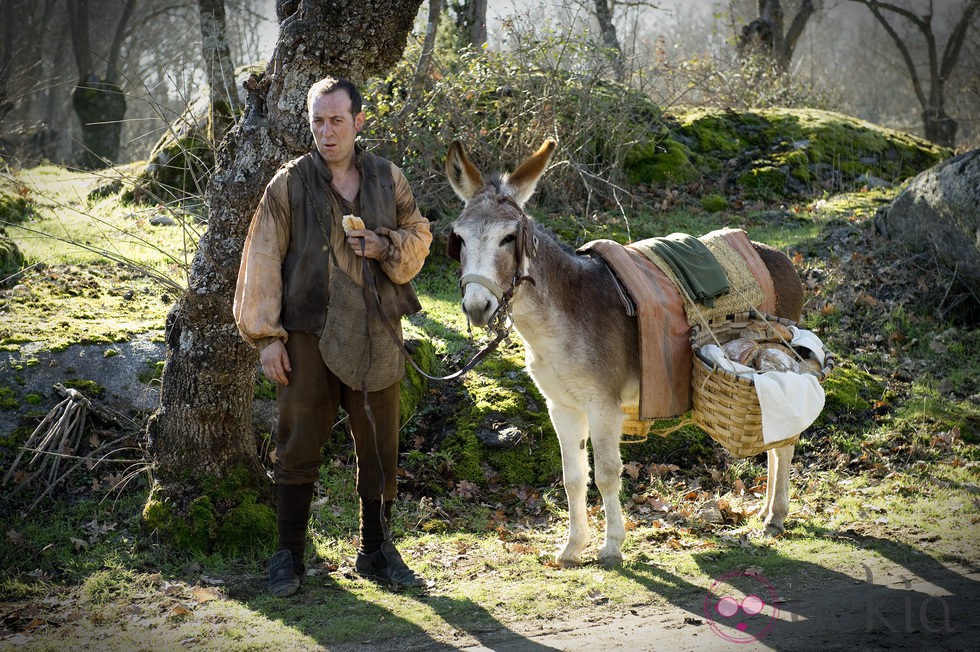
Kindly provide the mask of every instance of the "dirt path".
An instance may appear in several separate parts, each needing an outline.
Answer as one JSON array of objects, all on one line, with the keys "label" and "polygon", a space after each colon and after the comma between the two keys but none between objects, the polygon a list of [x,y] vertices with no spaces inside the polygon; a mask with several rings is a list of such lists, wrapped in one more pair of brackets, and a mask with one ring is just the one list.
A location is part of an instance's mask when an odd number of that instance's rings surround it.
[{"label": "dirt path", "polygon": [[[980,572],[948,568],[927,561],[911,572],[907,566],[860,567],[853,576],[825,570],[805,579],[783,578],[770,582],[764,578],[744,576],[728,578],[714,593],[697,596],[667,609],[663,607],[635,608],[613,619],[588,618],[514,630],[497,630],[473,635],[480,642],[461,646],[466,652],[547,650],[663,650],[696,652],[720,650],[980,650]],[[757,614],[747,618],[742,610],[727,620],[715,610],[706,615],[705,602],[716,605],[729,585],[740,598],[756,589],[767,604],[743,602],[752,611],[761,606]]]}]

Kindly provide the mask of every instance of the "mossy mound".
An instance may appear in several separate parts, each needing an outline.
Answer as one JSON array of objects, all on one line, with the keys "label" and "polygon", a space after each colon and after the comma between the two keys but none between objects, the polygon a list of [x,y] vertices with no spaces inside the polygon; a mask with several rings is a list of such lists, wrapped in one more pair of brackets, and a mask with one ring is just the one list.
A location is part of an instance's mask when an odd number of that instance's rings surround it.
[{"label": "mossy mound", "polygon": [[[674,168],[677,179],[689,179],[688,171],[694,167],[709,185],[750,198],[763,199],[854,189],[864,184],[869,177],[898,184],[950,156],[952,152],[922,139],[841,114],[813,109],[780,109],[776,108],[735,112],[716,109],[699,109],[676,113],[669,121],[672,135],[691,154],[685,159],[679,155],[686,150],[676,147],[666,147],[652,160],[662,162],[666,169]],[[659,177],[652,176],[648,182],[666,179],[662,172]]]}]

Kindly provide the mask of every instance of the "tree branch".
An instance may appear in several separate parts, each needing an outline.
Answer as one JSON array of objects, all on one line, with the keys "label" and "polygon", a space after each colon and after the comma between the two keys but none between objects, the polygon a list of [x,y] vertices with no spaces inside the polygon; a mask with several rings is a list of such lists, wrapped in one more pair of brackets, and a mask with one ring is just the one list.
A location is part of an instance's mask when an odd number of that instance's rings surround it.
[{"label": "tree branch", "polygon": [[980,7],[980,0],[974,0],[965,8],[962,16],[951,34],[942,58],[942,62],[940,68],[940,76],[942,80],[948,79],[957,61],[968,30],[972,22],[973,15]]}]

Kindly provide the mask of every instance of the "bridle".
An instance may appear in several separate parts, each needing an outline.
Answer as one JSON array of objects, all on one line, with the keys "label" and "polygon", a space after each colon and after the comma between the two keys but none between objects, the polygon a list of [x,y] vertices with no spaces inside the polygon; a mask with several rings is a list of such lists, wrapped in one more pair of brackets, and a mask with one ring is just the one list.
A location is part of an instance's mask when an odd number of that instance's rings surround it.
[{"label": "bridle", "polygon": [[[471,274],[461,276],[459,283],[462,292],[468,283],[476,283],[484,287],[494,295],[499,304],[488,322],[487,329],[494,333],[494,338],[479,351],[460,369],[446,376],[433,376],[424,371],[415,361],[392,326],[383,314],[379,314],[380,320],[405,358],[419,374],[430,380],[439,381],[455,380],[474,368],[502,342],[509,337],[513,323],[510,302],[518,286],[526,281],[535,284],[534,279],[521,273],[526,265],[526,261],[537,252],[538,243],[528,216],[514,200],[508,197],[499,197],[498,202],[508,204],[518,212],[518,232],[515,239],[515,270],[509,288],[503,289],[493,280],[481,275]],[[362,256],[362,268],[366,291],[371,293],[373,301],[365,297],[369,305],[380,301],[374,276],[367,259]],[[447,245],[447,255],[456,261],[460,261],[461,239],[451,231]],[[376,306],[370,306],[372,313]]]},{"label": "bridle", "polygon": [[[515,237],[515,268],[509,287],[504,289],[495,280],[479,274],[468,274],[460,276],[459,283],[461,292],[465,292],[466,285],[474,283],[487,289],[497,300],[498,306],[488,322],[487,329],[497,333],[503,328],[509,331],[512,322],[510,302],[518,286],[525,282],[536,283],[532,277],[522,274],[528,260],[536,254],[538,246],[538,239],[534,234],[530,219],[520,206],[511,197],[499,196],[497,202],[511,206],[517,213],[517,233]],[[461,263],[461,238],[451,231],[447,245],[447,256]]]}]

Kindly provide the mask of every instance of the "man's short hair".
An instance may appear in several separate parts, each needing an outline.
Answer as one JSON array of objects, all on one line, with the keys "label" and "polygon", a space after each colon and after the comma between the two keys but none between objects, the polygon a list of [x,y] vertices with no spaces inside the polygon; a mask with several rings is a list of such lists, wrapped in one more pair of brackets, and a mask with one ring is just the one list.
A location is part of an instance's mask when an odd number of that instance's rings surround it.
[{"label": "man's short hair", "polygon": [[312,112],[312,106],[314,102],[319,96],[326,95],[339,91],[345,92],[351,100],[351,107],[352,115],[356,116],[361,112],[363,100],[360,92],[356,86],[347,79],[341,78],[326,77],[312,84],[308,92],[307,104],[308,114]]}]

